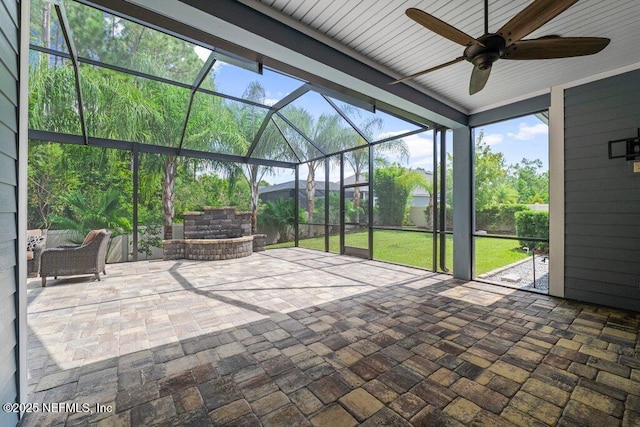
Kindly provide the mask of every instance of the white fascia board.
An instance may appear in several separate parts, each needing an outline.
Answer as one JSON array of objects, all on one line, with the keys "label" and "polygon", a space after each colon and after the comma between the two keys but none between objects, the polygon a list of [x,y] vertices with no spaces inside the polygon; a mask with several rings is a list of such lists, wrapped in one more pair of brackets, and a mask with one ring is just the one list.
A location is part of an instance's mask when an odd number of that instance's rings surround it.
[{"label": "white fascia board", "polygon": [[611,77],[640,69],[640,62],[632,64],[611,70],[590,76],[577,80],[563,84],[557,86],[563,89],[568,89]]},{"label": "white fascia board", "polygon": [[550,93],[550,88],[530,93],[492,104],[475,109],[470,112],[471,115],[476,114],[498,108],[508,106],[515,103]]},{"label": "white fascia board", "polygon": [[252,50],[283,63],[290,64],[299,69],[361,93],[449,128],[460,128],[462,124],[392,94],[378,87],[365,82],[271,41],[176,0],[130,0],[131,3],[166,16],[170,18],[238,45]]},{"label": "white fascia board", "polygon": [[470,111],[471,115],[505,106],[541,95],[551,93],[553,89],[557,89],[559,88],[566,89],[578,86],[629,72],[640,69],[640,62],[590,76],[576,80],[556,85],[552,88],[548,88],[535,92],[530,93],[493,104],[481,107]]}]

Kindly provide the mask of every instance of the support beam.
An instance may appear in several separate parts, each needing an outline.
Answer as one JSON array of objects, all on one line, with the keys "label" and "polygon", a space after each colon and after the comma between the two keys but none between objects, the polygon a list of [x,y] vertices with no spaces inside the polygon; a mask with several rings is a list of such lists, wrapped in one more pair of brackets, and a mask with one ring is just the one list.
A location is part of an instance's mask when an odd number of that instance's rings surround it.
[{"label": "support beam", "polygon": [[281,136],[294,155],[297,160],[298,165],[299,164],[303,162],[302,161],[287,138],[286,137],[280,126],[274,121],[272,121],[274,126],[275,126]]},{"label": "support beam", "polygon": [[454,128],[467,123],[467,115],[458,108],[446,104],[407,85],[387,85],[393,79],[389,74],[376,69],[344,53],[294,29],[236,0],[201,1],[151,0],[77,0],[82,3],[94,6],[209,48],[220,48],[294,76],[311,83],[368,102],[375,98],[377,107],[401,115],[414,114],[418,122],[424,123],[424,119]]},{"label": "support beam", "polygon": [[[396,135],[379,140],[368,144],[371,147],[387,142],[398,140],[406,137],[421,133],[428,131],[428,127],[411,131],[401,135]],[[327,156],[321,156],[314,158],[305,160],[308,162],[317,160],[321,160],[328,156],[331,156],[343,154],[363,148],[362,144],[357,146],[351,147],[346,149],[326,154]]]},{"label": "support beam", "polygon": [[79,75],[78,56],[71,32],[70,26],[67,18],[64,6],[61,2],[55,2],[54,7],[60,23],[63,36],[69,52],[74,72],[74,78],[76,94],[78,102],[78,113],[85,145],[88,145],[88,132],[84,112],[84,105]]},{"label": "support beam", "polygon": [[345,211],[344,178],[344,153],[340,153],[340,206],[339,211],[340,219],[339,217],[340,225],[340,244],[339,253],[344,256],[345,236]]},{"label": "support beam", "polygon": [[183,146],[183,145],[194,99],[197,91],[200,87],[216,61],[216,56],[212,51],[200,71],[196,77],[192,86],[188,105],[182,130],[177,152],[179,156]]},{"label": "support beam", "polygon": [[564,116],[565,112],[564,103],[564,87],[552,87],[551,92],[551,105],[549,109],[549,230],[549,254],[550,258],[549,277],[549,294],[558,297],[564,297],[565,291],[565,153]]},{"label": "support beam", "polygon": [[299,220],[298,216],[299,206],[299,170],[300,166],[299,164],[295,166],[295,173],[294,177],[295,181],[294,188],[295,195],[294,204],[294,246],[297,247],[299,246]]},{"label": "support beam", "polygon": [[324,95],[321,95],[334,109],[359,135],[368,145],[372,142],[364,133],[331,99]]},{"label": "support beam", "polygon": [[[312,37],[235,0],[219,0],[215,2],[204,0],[181,0],[178,4],[191,5],[190,11],[196,9],[209,15],[209,19],[216,18],[236,27],[236,31],[241,29],[280,47],[278,51],[264,51],[265,55],[286,63],[301,65],[314,74],[329,74],[323,70],[328,67],[334,70],[332,79],[346,82],[350,78],[371,86],[371,90],[360,90],[361,93],[385,92],[416,104],[428,110],[432,120],[439,122],[448,127],[456,127],[461,124],[466,124],[467,118],[465,114],[407,85],[388,85],[395,78],[372,67],[335,48],[321,42]],[[136,0],[136,3],[160,10],[163,5],[151,5],[148,0]],[[229,33],[228,40],[237,40],[242,37],[249,43],[249,35],[243,37],[239,33],[235,39]],[[347,93],[352,85],[346,83],[340,92]],[[309,60],[321,65],[312,67]],[[341,75],[337,77],[336,69]],[[287,52],[281,53],[284,47]],[[297,76],[306,79],[308,76]],[[265,64],[269,61],[265,57]],[[308,81],[315,84],[313,80]]]},{"label": "support beam", "polygon": [[138,261],[138,225],[139,227],[138,218],[139,192],[139,145],[134,145],[132,152],[132,164],[133,172],[132,176],[133,190],[133,202],[132,223],[133,227],[132,242],[132,261]]},{"label": "support beam", "polygon": [[[192,89],[194,86],[174,80],[168,79],[139,71],[103,62],[97,61],[94,59],[78,56],[78,62],[82,64],[87,64],[96,67],[104,68],[137,77],[140,77],[158,82],[180,87],[186,89]],[[199,86],[196,90],[201,93],[206,93],[207,95],[216,96],[233,101],[266,109],[271,108],[267,105],[261,104],[257,102],[220,92],[203,88]],[[67,53],[32,44],[30,44],[29,49],[66,59],[71,59],[71,55]]]},{"label": "support beam", "polygon": [[453,252],[453,274],[455,278],[463,280],[471,280],[473,267],[473,237],[472,233],[473,213],[473,183],[472,179],[473,163],[473,144],[470,128],[463,127],[453,130],[453,239],[454,243]]},{"label": "support beam", "polygon": [[446,242],[446,211],[447,207],[446,198],[446,180],[447,172],[446,168],[447,164],[446,139],[447,132],[446,129],[441,129],[440,132],[440,181],[440,197],[438,215],[439,213],[439,232],[438,236],[439,244],[439,260],[440,270],[444,272],[449,272],[449,269],[446,265],[446,251],[447,247]]},{"label": "support beam", "polygon": [[324,204],[324,221],[325,225],[324,229],[325,233],[324,246],[325,244],[325,252],[329,252],[330,248],[330,240],[329,235],[330,231],[330,227],[329,223],[330,219],[330,205],[329,207],[330,199],[330,182],[329,178],[330,174],[330,163],[328,158],[325,158],[324,161],[325,179]]},{"label": "support beam", "polygon": [[350,96],[346,95],[336,91],[324,88],[319,86],[313,85],[312,89],[325,97],[329,97],[334,98],[348,104],[355,106],[359,108],[367,111],[371,113],[375,113],[376,111],[375,101],[372,98],[369,102]]},{"label": "support beam", "polygon": [[305,94],[311,89],[308,84],[304,84],[287,95],[271,107],[270,111],[266,115],[251,144],[247,151],[246,157],[250,158],[252,155],[269,122],[274,114],[289,104]]},{"label": "support beam", "polygon": [[317,144],[292,122],[285,116],[281,113],[277,111],[276,115],[302,136],[303,140],[304,139],[324,156],[328,155],[326,151],[320,148]]},{"label": "support beam", "polygon": [[432,208],[432,269],[435,273],[438,268],[438,239],[437,239],[439,215],[438,214],[438,156],[437,154],[440,146],[439,142],[441,133],[440,129],[434,128],[433,131],[433,146],[432,150],[433,162],[432,189],[431,200]]},{"label": "support beam", "polygon": [[368,198],[367,202],[368,206],[368,221],[368,259],[373,259],[374,246],[374,232],[373,228],[374,218],[374,163],[374,151],[373,147],[369,145],[367,148],[368,152],[369,171],[368,184]]},{"label": "support beam", "polygon": [[[78,62],[96,67],[104,68],[130,75],[147,79],[191,90],[193,86],[186,83],[181,82],[165,78],[115,65],[106,63],[80,56],[78,56]],[[253,101],[214,91],[200,87],[198,87],[197,92],[219,97],[230,100],[266,109],[272,108],[267,105],[261,104]],[[67,59],[71,59],[71,55],[67,53],[31,44],[29,47],[32,50]]]},{"label": "support beam", "polygon": [[550,93],[537,96],[507,105],[476,113],[469,116],[468,126],[472,128],[477,127],[532,114],[538,113],[542,111],[546,111],[549,107],[551,100]]},{"label": "support beam", "polygon": [[[207,160],[245,164],[254,164],[265,166],[292,169],[296,167],[295,163],[280,161],[253,158],[247,159],[242,156],[183,149],[180,154],[185,157],[197,158]],[[177,148],[164,146],[101,138],[89,137],[89,146],[120,149],[125,150],[134,150],[134,145],[138,145],[139,151],[142,152],[169,155],[177,155]],[[73,144],[84,144],[84,140],[82,136],[48,131],[29,129],[29,139],[35,140]]]}]

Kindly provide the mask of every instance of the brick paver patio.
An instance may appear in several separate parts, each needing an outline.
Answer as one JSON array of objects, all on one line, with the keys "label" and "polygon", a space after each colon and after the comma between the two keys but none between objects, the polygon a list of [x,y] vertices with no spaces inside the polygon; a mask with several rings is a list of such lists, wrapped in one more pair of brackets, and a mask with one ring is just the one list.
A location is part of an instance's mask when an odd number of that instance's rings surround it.
[{"label": "brick paver patio", "polygon": [[22,425],[171,426],[175,425],[286,426],[422,425],[427,426],[640,425],[640,394],[639,315],[476,282],[465,283],[431,272],[302,249],[277,249],[237,260],[204,262],[151,261],[106,266],[108,275],[99,283],[86,276],[54,280],[43,290],[38,279],[29,281],[29,367],[30,401],[38,405],[60,403],[55,412],[28,414]]}]

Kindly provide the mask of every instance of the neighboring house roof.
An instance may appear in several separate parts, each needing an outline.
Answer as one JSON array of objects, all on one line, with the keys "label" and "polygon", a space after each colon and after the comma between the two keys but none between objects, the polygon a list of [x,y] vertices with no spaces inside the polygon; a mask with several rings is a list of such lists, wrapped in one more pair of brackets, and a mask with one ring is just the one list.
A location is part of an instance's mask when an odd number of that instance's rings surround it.
[{"label": "neighboring house roof", "polygon": [[[259,195],[265,195],[273,193],[283,192],[295,189],[295,180],[291,180],[283,183],[263,187],[259,187]],[[411,195],[414,198],[426,198],[428,204],[429,197],[429,193],[422,188],[416,188]],[[420,168],[417,168],[413,170],[424,175],[427,180],[432,181],[433,177],[433,173]],[[325,181],[315,181],[315,190],[321,194],[325,191]],[[298,183],[300,193],[306,195],[306,180],[299,180]],[[340,184],[336,182],[329,182],[329,191],[340,191]],[[355,183],[355,174],[344,178],[344,185],[350,185]],[[366,187],[360,190],[363,194],[368,192],[368,188]]]},{"label": "neighboring house roof", "polygon": [[[355,175],[350,175],[352,176],[345,177],[344,180],[344,185],[351,185],[357,182],[355,180]],[[366,183],[367,181],[367,179],[365,175],[364,178],[361,174],[360,181],[361,182]]]},{"label": "neighboring house roof", "polygon": [[[422,168],[417,168],[412,170],[419,173],[420,173],[429,181],[433,181],[433,173]],[[418,197],[422,196],[427,197],[428,201],[429,193],[425,189],[421,188],[416,188],[411,194],[412,197]],[[351,185],[355,183],[355,174],[344,178],[344,185]],[[364,193],[368,192],[368,190],[366,187],[360,191]]]}]

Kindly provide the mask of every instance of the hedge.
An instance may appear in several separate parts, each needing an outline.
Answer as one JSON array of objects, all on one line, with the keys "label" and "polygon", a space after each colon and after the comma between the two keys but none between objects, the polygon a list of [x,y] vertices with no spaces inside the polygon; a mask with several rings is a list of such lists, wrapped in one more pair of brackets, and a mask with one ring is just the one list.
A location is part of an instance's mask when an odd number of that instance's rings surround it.
[{"label": "hedge", "polygon": [[484,230],[491,234],[516,234],[516,229],[515,214],[518,212],[529,210],[527,206],[520,204],[505,204],[501,205],[498,205],[476,211],[476,230]]},{"label": "hedge", "polygon": [[[522,211],[515,214],[517,236],[549,239],[549,223],[548,212],[532,211]],[[520,239],[520,245],[528,247],[547,251],[549,246],[548,242],[544,242],[525,240]]]}]

